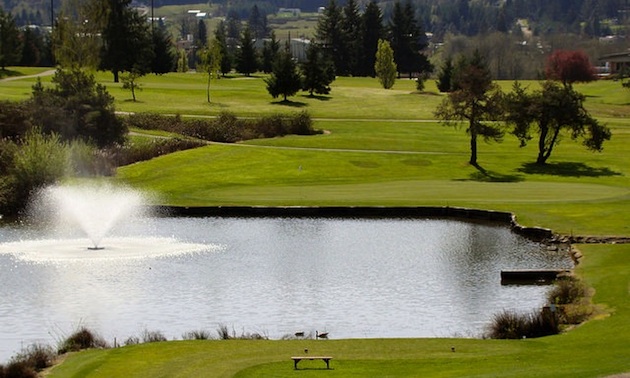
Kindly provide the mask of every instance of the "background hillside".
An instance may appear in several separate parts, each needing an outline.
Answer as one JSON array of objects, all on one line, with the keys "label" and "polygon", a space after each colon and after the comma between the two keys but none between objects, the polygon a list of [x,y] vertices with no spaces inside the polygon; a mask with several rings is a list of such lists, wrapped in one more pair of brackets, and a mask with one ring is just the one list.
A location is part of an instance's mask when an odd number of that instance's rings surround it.
[{"label": "background hillside", "polygon": [[[447,33],[462,34],[468,36],[495,31],[504,32],[512,31],[521,32],[516,27],[519,20],[527,20],[529,29],[534,35],[554,33],[576,33],[588,36],[601,36],[619,34],[629,15],[630,5],[628,0],[463,0],[411,0],[415,7],[418,19],[422,21],[426,30],[439,37]],[[204,4],[213,10],[215,16],[225,16],[231,11],[246,20],[254,3],[264,14],[275,14],[279,8],[300,8],[302,12],[317,12],[318,8],[326,5],[328,0],[215,0]],[[60,8],[62,1],[32,0],[2,0],[3,7],[14,15],[20,24],[50,24],[50,6],[52,3],[56,10]],[[190,0],[153,0],[154,7],[173,5],[199,4]],[[378,0],[387,21],[395,2],[390,0],[385,1]],[[365,6],[368,0],[358,0],[360,6]],[[138,1],[150,7],[150,1]],[[339,0],[338,5],[344,5],[346,0]]]}]

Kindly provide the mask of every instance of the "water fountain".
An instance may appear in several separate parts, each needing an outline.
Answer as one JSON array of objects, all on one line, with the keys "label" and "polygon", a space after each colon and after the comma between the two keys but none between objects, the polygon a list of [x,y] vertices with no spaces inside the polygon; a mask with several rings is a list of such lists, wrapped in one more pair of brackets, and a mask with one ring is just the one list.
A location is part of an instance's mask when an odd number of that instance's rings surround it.
[{"label": "water fountain", "polygon": [[104,238],[118,223],[126,218],[142,216],[146,202],[144,197],[139,191],[127,188],[118,188],[108,184],[103,185],[71,186],[52,186],[45,189],[40,192],[32,207],[32,217],[41,220],[42,215],[48,215],[57,228],[81,229],[93,244],[87,248],[91,250],[100,250],[105,248],[101,244]]},{"label": "water fountain", "polygon": [[151,235],[150,226],[153,216],[148,205],[150,201],[149,197],[137,190],[105,183],[68,185],[51,186],[41,190],[35,197],[29,207],[26,223],[33,236],[27,239],[21,238],[17,241],[0,243],[0,253],[10,253],[22,259],[37,261],[49,261],[93,259],[145,258],[168,255],[203,252],[216,249],[216,246],[203,244],[182,242],[173,237],[158,237]]}]

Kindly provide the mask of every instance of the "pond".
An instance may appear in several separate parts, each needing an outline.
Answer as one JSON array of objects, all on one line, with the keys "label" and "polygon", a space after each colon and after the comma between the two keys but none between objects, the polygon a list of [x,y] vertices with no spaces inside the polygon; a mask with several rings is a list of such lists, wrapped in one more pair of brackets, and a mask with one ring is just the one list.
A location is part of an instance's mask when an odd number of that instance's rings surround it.
[{"label": "pond", "polygon": [[513,233],[506,226],[439,219],[240,218],[200,217],[151,217],[127,222],[102,242],[103,250],[87,250],[90,242],[78,235],[59,237],[34,228],[7,224],[0,227],[0,363],[24,347],[36,342],[54,344],[83,324],[98,332],[109,342],[123,342],[130,336],[139,336],[144,330],[160,331],[170,339],[181,339],[185,332],[204,329],[214,334],[221,324],[237,334],[258,333],[275,339],[298,332],[328,332],[330,338],[359,338],[480,336],[494,315],[507,308],[527,312],[544,305],[545,286],[501,286],[500,271],[504,269],[546,268],[573,268],[567,253],[552,251]]}]

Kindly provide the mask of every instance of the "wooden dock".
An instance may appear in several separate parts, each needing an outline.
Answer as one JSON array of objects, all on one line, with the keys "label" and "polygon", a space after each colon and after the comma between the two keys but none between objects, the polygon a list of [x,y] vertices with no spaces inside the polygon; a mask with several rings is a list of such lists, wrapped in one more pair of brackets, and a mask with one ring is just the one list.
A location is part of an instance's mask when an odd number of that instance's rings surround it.
[{"label": "wooden dock", "polygon": [[521,270],[505,270],[501,271],[501,285],[519,284],[521,285],[528,284],[532,284],[536,285],[541,284],[550,284],[557,279],[559,275],[571,273],[569,269],[525,269]]}]

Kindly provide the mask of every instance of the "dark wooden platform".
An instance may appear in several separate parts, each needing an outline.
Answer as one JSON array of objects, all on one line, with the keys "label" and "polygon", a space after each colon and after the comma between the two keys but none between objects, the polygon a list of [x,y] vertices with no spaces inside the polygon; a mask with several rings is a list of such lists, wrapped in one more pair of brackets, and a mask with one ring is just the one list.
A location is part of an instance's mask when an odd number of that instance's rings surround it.
[{"label": "dark wooden platform", "polygon": [[501,271],[501,285],[518,284],[549,284],[556,280],[559,275],[566,274],[571,271],[567,269],[526,269],[522,270],[505,270]]}]

